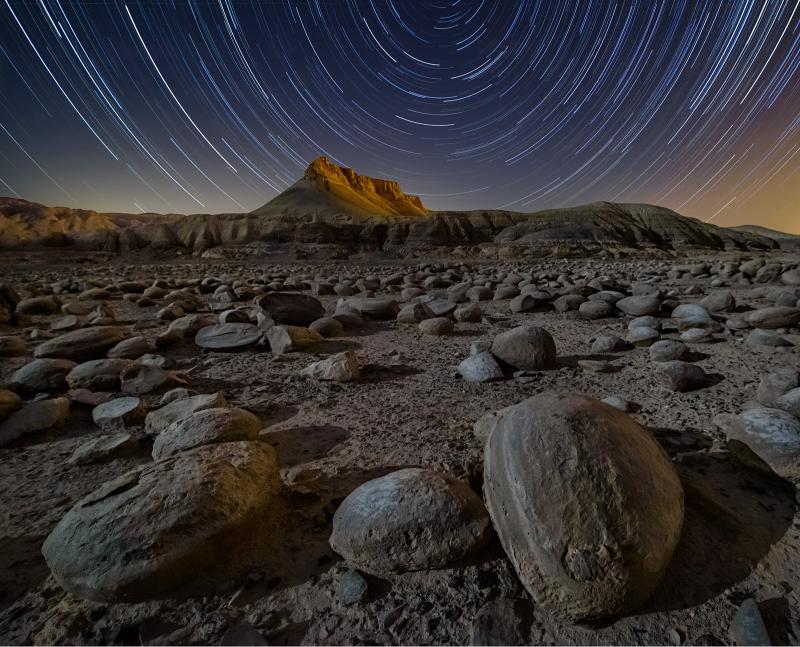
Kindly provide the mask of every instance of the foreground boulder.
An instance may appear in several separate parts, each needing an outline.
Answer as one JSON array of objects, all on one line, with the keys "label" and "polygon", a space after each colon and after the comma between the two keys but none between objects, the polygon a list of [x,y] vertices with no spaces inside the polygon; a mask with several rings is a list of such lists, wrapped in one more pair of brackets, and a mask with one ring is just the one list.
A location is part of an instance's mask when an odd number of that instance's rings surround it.
[{"label": "foreground boulder", "polygon": [[155,461],[166,458],[182,451],[205,445],[245,440],[255,440],[262,426],[260,420],[251,412],[238,408],[209,408],[194,413],[188,417],[172,423],[157,436],[153,444],[152,455]]},{"label": "foreground boulder", "polygon": [[126,328],[121,326],[94,326],[69,332],[41,344],[34,349],[34,357],[39,358],[50,358],[67,359],[77,362],[83,362],[102,357],[110,349],[128,337],[128,332]]},{"label": "foreground boulder", "polygon": [[556,362],[556,346],[552,337],[545,329],[530,325],[524,325],[509,330],[496,336],[492,344],[491,352],[494,356],[513,368],[525,370],[539,370],[555,368]]},{"label": "foreground boulder", "polygon": [[42,551],[56,581],[66,590],[80,597],[98,601],[128,601],[149,599],[181,583],[194,574],[226,561],[238,541],[246,537],[248,523],[257,521],[266,510],[279,486],[278,469],[273,448],[258,442],[239,442],[204,446],[131,471],[103,485],[69,510],[45,540]]},{"label": "foreground boulder", "polygon": [[484,471],[486,503],[500,539],[520,578],[537,603],[574,620],[595,619],[626,612],[642,604],[659,584],[680,537],[683,519],[683,491],[676,472],[667,455],[650,434],[619,410],[580,394],[541,394],[508,408],[494,418],[486,446]]},{"label": "foreground boulder", "polygon": [[355,566],[369,573],[379,574],[422,570],[441,567],[470,553],[484,545],[491,535],[489,518],[479,497],[464,483],[436,472],[419,468],[406,468],[364,483],[348,496],[335,513],[330,544],[333,549]]}]

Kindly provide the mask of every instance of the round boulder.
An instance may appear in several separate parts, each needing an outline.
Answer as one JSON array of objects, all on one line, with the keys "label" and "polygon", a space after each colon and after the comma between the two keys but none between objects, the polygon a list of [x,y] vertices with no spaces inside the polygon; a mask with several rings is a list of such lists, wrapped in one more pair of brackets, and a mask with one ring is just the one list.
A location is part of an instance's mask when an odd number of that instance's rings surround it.
[{"label": "round boulder", "polygon": [[131,471],[103,485],[80,501],[65,514],[44,542],[42,552],[55,579],[63,588],[77,596],[97,601],[129,601],[151,599],[202,571],[229,559],[238,541],[247,538],[249,524],[265,513],[279,486],[279,475],[274,450],[266,444],[255,442],[238,442],[203,446]]},{"label": "round boulder", "polygon": [[330,544],[334,550],[360,569],[373,574],[413,571],[438,568],[463,557],[484,545],[491,535],[491,525],[485,508],[479,497],[464,483],[436,472],[419,468],[406,468],[364,483],[345,499],[335,513]]},{"label": "round boulder", "polygon": [[507,331],[496,336],[492,344],[491,353],[497,358],[514,368],[522,370],[537,370],[550,369],[556,367],[556,345],[551,335],[545,329],[531,325],[523,325]]},{"label": "round boulder", "polygon": [[500,540],[520,578],[537,603],[574,620],[596,619],[626,612],[642,604],[660,583],[680,537],[684,512],[682,483],[667,455],[651,435],[623,412],[586,396],[574,394],[541,394],[508,408],[495,418],[486,444],[484,472],[486,502]]}]

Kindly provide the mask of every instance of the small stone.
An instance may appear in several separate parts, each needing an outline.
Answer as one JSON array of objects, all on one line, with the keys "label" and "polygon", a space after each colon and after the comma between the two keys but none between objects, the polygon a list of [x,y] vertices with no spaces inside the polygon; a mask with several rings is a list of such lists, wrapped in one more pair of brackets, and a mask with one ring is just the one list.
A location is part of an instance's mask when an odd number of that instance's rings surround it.
[{"label": "small stone", "polygon": [[87,328],[72,331],[41,344],[34,349],[34,357],[39,358],[50,358],[67,359],[78,362],[82,362],[101,357],[111,348],[129,336],[126,328],[119,326],[94,326]]},{"label": "small stone", "polygon": [[62,392],[68,388],[66,377],[71,370],[75,368],[76,364],[70,360],[58,359],[34,359],[17,370],[11,377],[9,385],[12,390],[23,395],[48,392]]},{"label": "small stone", "polygon": [[766,330],[758,328],[751,331],[745,339],[745,343],[752,346],[763,346],[776,348],[779,347],[789,347],[793,345],[780,334],[772,330]]},{"label": "small stone", "polygon": [[121,431],[130,427],[143,424],[147,412],[140,399],[135,397],[123,397],[110,400],[95,407],[92,412],[92,417],[95,424],[105,431]]},{"label": "small stone", "polygon": [[470,382],[488,382],[503,379],[505,376],[502,369],[490,352],[484,351],[469,356],[460,363],[457,369],[459,374],[466,380]]},{"label": "small stone", "polygon": [[171,424],[188,417],[197,411],[212,408],[226,407],[227,403],[223,393],[218,392],[209,394],[201,394],[172,401],[147,414],[145,421],[145,429],[148,434],[154,435],[160,433]]},{"label": "small stone", "polygon": [[426,335],[435,336],[444,336],[452,334],[454,329],[453,320],[447,317],[434,317],[420,322],[418,326],[420,331]]},{"label": "small stone", "polygon": [[646,294],[644,295],[626,297],[617,301],[615,307],[628,316],[638,316],[655,314],[661,308],[660,300],[657,294]]},{"label": "small stone", "polygon": [[317,333],[326,338],[337,337],[344,334],[344,327],[341,322],[332,317],[323,317],[316,320],[309,325],[309,330]]},{"label": "small stone", "polygon": [[616,335],[608,334],[601,334],[596,337],[592,345],[591,350],[591,354],[603,354],[622,351],[630,348],[630,344]]},{"label": "small stone", "polygon": [[337,580],[336,587],[336,596],[339,601],[346,606],[350,606],[358,603],[366,599],[368,592],[368,584],[361,574],[357,570],[347,569],[340,574]]},{"label": "small stone", "polygon": [[301,327],[286,325],[276,325],[269,329],[266,334],[271,349],[274,354],[279,355],[298,350],[307,348],[319,342],[323,341],[323,337],[317,333]]},{"label": "small stone", "polygon": [[580,368],[587,372],[596,373],[603,373],[612,372],[615,368],[613,364],[605,360],[579,360],[577,363]]},{"label": "small stone", "polygon": [[353,351],[346,351],[334,355],[326,359],[314,363],[306,367],[301,371],[301,375],[323,381],[350,382],[358,379],[360,372],[360,367],[357,356]]},{"label": "small stone", "polygon": [[251,412],[238,408],[208,408],[196,412],[169,425],[156,436],[152,450],[153,460],[160,460],[180,452],[189,450],[202,445],[240,441],[256,440],[262,427],[260,420]]},{"label": "small stone", "polygon": [[522,601],[504,598],[487,601],[478,611],[472,622],[469,645],[501,646],[506,645],[512,646],[529,644],[523,633],[523,618],[521,612]]},{"label": "small stone", "polygon": [[771,645],[772,643],[756,601],[752,598],[748,598],[741,603],[733,619],[729,632],[732,642],[739,646],[758,645]]},{"label": "small stone", "polygon": [[657,362],[665,362],[677,360],[685,361],[690,357],[690,352],[687,346],[680,341],[665,339],[653,343],[649,348],[649,354],[652,361]]},{"label": "small stone", "polygon": [[556,366],[556,347],[553,338],[545,329],[531,325],[523,325],[507,331],[496,336],[491,347],[492,354],[513,368],[527,370],[538,370],[551,369]]},{"label": "small stone", "polygon": [[709,385],[709,377],[702,368],[690,363],[678,360],[671,360],[673,361],[662,362],[657,365],[660,377],[665,386],[673,391],[680,392],[686,392],[696,390],[705,387]]},{"label": "small stone", "polygon": [[4,420],[12,413],[22,407],[22,400],[16,393],[4,388],[0,388],[0,421]]}]

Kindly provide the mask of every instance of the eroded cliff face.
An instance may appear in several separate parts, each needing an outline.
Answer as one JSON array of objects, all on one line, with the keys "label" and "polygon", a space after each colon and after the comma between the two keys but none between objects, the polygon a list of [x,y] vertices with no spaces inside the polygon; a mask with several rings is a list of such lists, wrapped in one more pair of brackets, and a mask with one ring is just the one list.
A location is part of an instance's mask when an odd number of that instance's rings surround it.
[{"label": "eroded cliff face", "polygon": [[334,193],[340,193],[353,192],[362,200],[373,205],[374,215],[391,216],[424,216],[428,212],[418,196],[405,194],[397,181],[378,179],[359,174],[352,169],[336,165],[324,156],[315,159],[306,169],[303,179],[316,184],[320,189]]}]

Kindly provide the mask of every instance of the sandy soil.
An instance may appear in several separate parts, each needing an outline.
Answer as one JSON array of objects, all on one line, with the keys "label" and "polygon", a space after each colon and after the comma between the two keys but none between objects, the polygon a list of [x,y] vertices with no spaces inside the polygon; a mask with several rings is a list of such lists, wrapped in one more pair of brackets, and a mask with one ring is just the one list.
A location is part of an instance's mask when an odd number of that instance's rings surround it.
[{"label": "sandy soil", "polygon": [[[218,643],[231,627],[247,621],[271,644],[466,644],[477,610],[488,600],[505,597],[520,600],[526,641],[536,644],[717,644],[729,642],[728,627],[741,600],[756,597],[774,642],[797,643],[800,638],[800,532],[794,492],[783,483],[746,470],[732,459],[711,420],[719,413],[739,413],[764,374],[781,367],[798,367],[798,348],[776,349],[747,346],[740,337],[694,347],[705,355],[698,365],[722,378],[716,385],[690,393],[672,393],[661,386],[645,348],[613,355],[618,372],[587,374],[575,362],[590,355],[590,335],[604,325],[624,337],[625,319],[588,322],[555,312],[511,315],[507,301],[482,303],[485,313],[497,315],[495,323],[459,324],[451,337],[425,337],[412,325],[373,321],[360,334],[327,341],[311,351],[278,357],[261,348],[232,353],[205,352],[190,342],[165,352],[199,392],[223,391],[229,402],[257,413],[264,423],[263,437],[277,449],[285,484],[280,503],[254,528],[250,543],[233,552],[228,563],[214,564],[173,595],[141,604],[103,604],[82,601],[62,591],[52,579],[40,551],[42,541],[68,508],[103,482],[151,459],[147,445],[135,456],[100,465],[73,467],[66,462],[76,447],[100,433],[91,423],[90,408],[75,404],[68,425],[0,450],[0,643]],[[345,565],[327,544],[335,506],[359,483],[402,466],[428,466],[465,479],[480,493],[483,451],[471,427],[481,415],[547,390],[582,392],[599,398],[618,394],[641,406],[633,416],[654,433],[676,463],[687,495],[684,533],[665,581],[643,610],[598,627],[571,626],[536,606],[522,587],[496,539],[474,558],[446,569],[380,578],[368,577],[368,600],[347,608],[336,598],[336,582]],[[558,347],[560,367],[523,384],[515,380],[486,384],[465,383],[454,371],[473,341],[486,340],[521,321],[534,321],[551,332]],[[21,287],[28,282],[96,278],[100,285],[119,279],[221,276],[246,279],[265,273],[257,264],[199,263],[122,265],[118,261],[57,266],[2,264],[2,280]],[[362,380],[349,384],[314,383],[297,375],[310,362],[348,348],[356,351],[365,370]],[[286,274],[361,275],[381,272],[381,267],[286,265]],[[141,308],[118,299],[109,302],[120,321],[153,318],[156,308]],[[29,359],[29,355],[0,361],[0,384]],[[740,303],[757,305],[750,288],[733,289]],[[633,273],[637,265],[608,262],[608,269]],[[44,331],[57,316],[36,316],[35,327]],[[154,337],[165,324],[141,332]],[[320,297],[332,309],[335,297]],[[159,396],[144,396],[152,407]]]}]

